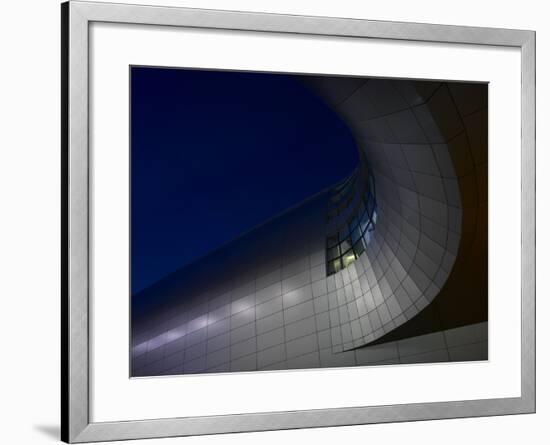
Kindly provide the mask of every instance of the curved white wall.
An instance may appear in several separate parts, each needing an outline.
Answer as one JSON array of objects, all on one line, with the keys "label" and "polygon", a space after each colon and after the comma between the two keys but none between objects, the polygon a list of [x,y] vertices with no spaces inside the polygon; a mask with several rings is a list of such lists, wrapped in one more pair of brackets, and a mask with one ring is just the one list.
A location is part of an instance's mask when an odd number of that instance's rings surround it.
[{"label": "curved white wall", "polygon": [[[482,94],[478,96],[463,88],[445,83],[352,78],[311,78],[308,82],[337,111],[353,130],[359,148],[364,151],[375,180],[379,219],[371,244],[355,263],[327,279],[331,319],[333,351],[337,352],[368,344],[415,316],[437,296],[451,272],[457,255],[460,242],[462,219],[461,191],[450,151],[468,151],[466,116],[485,107]],[[474,125],[482,125],[485,116],[480,112]],[[462,103],[462,111],[457,104]]]}]

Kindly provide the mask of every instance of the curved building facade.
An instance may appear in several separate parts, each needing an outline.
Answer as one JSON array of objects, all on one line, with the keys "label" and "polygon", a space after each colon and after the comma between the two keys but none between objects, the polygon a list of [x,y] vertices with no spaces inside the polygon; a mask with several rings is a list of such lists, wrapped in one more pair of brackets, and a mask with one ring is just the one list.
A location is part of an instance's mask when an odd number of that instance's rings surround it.
[{"label": "curved building facade", "polygon": [[211,254],[179,270],[133,297],[131,358],[133,376],[284,369],[487,359],[487,84],[305,76],[300,79],[319,96],[345,121],[355,137],[360,162],[356,170],[347,178],[236,239]]}]

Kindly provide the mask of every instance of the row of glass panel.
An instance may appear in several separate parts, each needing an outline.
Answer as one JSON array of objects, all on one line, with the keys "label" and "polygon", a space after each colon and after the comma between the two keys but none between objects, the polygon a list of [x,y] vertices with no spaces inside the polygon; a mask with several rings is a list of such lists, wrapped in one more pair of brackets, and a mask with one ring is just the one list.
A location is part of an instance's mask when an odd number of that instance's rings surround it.
[{"label": "row of glass panel", "polygon": [[341,226],[338,231],[327,237],[327,247],[326,251],[327,265],[327,275],[333,274],[346,267],[358,258],[361,253],[365,250],[366,246],[370,243],[377,219],[376,202],[374,195],[374,182],[369,175],[369,184],[355,213],[355,216],[348,220],[347,223]]},{"label": "row of glass panel", "polygon": [[[349,184],[347,188],[340,193],[331,197],[331,206],[328,212],[328,217],[329,221],[335,218],[345,212],[349,207],[355,196],[353,192],[357,187],[349,187]],[[349,183],[355,185],[356,180]]]}]

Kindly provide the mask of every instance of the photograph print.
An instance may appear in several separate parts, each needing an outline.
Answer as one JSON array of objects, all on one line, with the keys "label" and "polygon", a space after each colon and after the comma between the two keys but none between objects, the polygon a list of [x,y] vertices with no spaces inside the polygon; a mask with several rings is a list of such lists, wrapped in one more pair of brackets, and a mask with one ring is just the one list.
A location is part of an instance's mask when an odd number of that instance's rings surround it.
[{"label": "photograph print", "polygon": [[470,361],[488,360],[488,84],[480,83],[131,66],[130,73],[131,250],[131,296],[130,377],[134,377]]}]

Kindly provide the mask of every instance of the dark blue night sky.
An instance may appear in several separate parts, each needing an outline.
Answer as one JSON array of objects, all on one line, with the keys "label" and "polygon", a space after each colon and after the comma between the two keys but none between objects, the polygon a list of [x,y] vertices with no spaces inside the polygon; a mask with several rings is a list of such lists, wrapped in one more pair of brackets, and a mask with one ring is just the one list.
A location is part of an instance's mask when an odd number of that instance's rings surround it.
[{"label": "dark blue night sky", "polygon": [[131,237],[132,295],[184,265],[204,255],[255,226],[342,179],[354,169],[358,162],[357,153],[351,133],[342,121],[295,76],[268,74],[134,67],[131,71],[131,194]]}]

